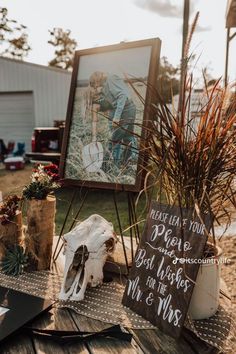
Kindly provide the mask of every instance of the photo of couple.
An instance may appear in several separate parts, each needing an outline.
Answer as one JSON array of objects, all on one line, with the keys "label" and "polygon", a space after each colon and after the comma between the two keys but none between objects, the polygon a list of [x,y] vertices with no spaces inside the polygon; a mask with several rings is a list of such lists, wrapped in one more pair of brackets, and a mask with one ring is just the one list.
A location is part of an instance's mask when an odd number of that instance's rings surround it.
[{"label": "photo of couple", "polygon": [[79,62],[74,82],[76,82],[73,92],[73,105],[70,120],[70,126],[64,170],[64,176],[68,179],[86,182],[105,183],[116,185],[124,185],[135,186],[137,179],[140,151],[140,144],[139,137],[142,132],[142,126],[144,119],[144,102],[146,95],[152,46],[150,45],[119,50],[101,52],[93,54],[81,55],[76,56]]},{"label": "photo of couple", "polygon": [[106,155],[103,159],[101,168],[106,172],[108,172],[112,162],[118,169],[123,170],[127,169],[129,162],[137,163],[137,146],[136,139],[134,135],[134,126],[136,114],[136,107],[132,99],[130,91],[124,80],[117,75],[96,71],[91,75],[88,89],[91,95],[91,102],[89,107],[85,110],[85,115],[91,112],[92,118],[92,143],[98,143],[97,133],[99,122],[100,114],[103,114],[107,118],[109,133],[109,139],[106,150]]}]

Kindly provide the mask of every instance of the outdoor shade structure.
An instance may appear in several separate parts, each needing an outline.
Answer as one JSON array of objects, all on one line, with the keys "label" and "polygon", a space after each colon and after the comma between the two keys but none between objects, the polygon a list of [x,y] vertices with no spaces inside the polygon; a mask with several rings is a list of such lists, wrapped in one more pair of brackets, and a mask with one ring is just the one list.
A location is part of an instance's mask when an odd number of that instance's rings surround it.
[{"label": "outdoor shade structure", "polygon": [[231,33],[231,29],[236,27],[236,0],[228,0],[226,12],[226,26],[227,30],[226,47],[226,51],[225,70],[225,86],[227,85],[228,81],[228,71],[229,53],[229,48],[230,42],[236,35],[236,30],[232,35]]}]

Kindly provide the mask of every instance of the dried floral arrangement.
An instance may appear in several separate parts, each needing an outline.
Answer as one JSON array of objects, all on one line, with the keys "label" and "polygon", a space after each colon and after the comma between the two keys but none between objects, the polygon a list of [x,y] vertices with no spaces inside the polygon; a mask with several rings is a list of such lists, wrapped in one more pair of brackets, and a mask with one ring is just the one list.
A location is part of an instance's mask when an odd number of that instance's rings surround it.
[{"label": "dried floral arrangement", "polygon": [[229,203],[236,207],[236,193],[234,184],[236,172],[236,137],[235,133],[236,117],[236,99],[232,94],[230,105],[227,105],[229,90],[234,88],[222,88],[218,79],[211,91],[205,90],[204,105],[192,115],[190,106],[192,91],[192,77],[185,80],[185,87],[181,104],[181,110],[173,111],[163,102],[158,92],[155,92],[158,103],[149,108],[153,117],[146,132],[148,138],[144,141],[140,136],[142,147],[143,156],[148,156],[148,163],[143,167],[146,171],[145,187],[141,193],[155,191],[157,201],[161,197],[169,204],[175,204],[187,208],[193,208],[198,210],[202,213],[210,213],[213,217],[213,221],[220,223],[227,220],[230,222]]},{"label": "dried floral arrangement", "polygon": [[[183,68],[183,81],[179,99],[178,107],[167,105],[163,100],[158,89],[151,87],[153,103],[146,107],[151,117],[145,133],[145,139],[139,135],[143,160],[143,168],[146,172],[144,187],[140,194],[145,192],[147,196],[167,203],[171,205],[178,205],[183,208],[195,209],[198,214],[210,214],[212,218],[212,228],[211,232],[215,243],[214,234],[214,224],[229,224],[231,220],[231,215],[229,211],[229,205],[236,207],[236,192],[235,187],[236,165],[236,136],[235,132],[236,122],[236,83],[232,83],[226,87],[221,87],[221,79],[215,80],[212,86],[208,87],[207,81],[203,74],[204,84],[203,93],[198,106],[192,111],[191,103],[195,84],[193,78],[193,73],[188,73],[188,67],[191,56],[189,52],[190,44],[199,16],[198,12],[194,20],[186,42],[184,60],[182,64]],[[145,105],[145,101],[131,83],[133,89]],[[156,198],[152,193],[156,192]],[[148,164],[146,162],[148,156]]]},{"label": "dried floral arrangement", "polygon": [[0,266],[2,271],[6,274],[11,274],[16,275],[20,274],[23,270],[25,266],[26,262],[26,258],[23,247],[19,245],[21,232],[21,214],[19,220],[16,217],[21,208],[20,201],[21,203],[21,198],[16,195],[11,195],[5,198],[0,207],[0,220],[1,234],[0,236],[1,246],[4,251],[3,256],[1,253],[1,259]]},{"label": "dried floral arrangement", "polygon": [[[186,78],[185,87],[181,104],[181,110],[173,110],[163,102],[158,92],[155,92],[158,104],[154,104],[149,108],[153,118],[150,122],[146,132],[148,138],[144,141],[140,136],[143,156],[148,156],[148,163],[142,167],[147,171],[143,190],[140,194],[145,193],[149,197],[173,205],[178,205],[183,208],[195,209],[197,213],[210,214],[212,218],[212,227],[211,234],[214,240],[214,225],[230,225],[231,219],[230,206],[236,207],[236,192],[235,187],[236,165],[236,136],[235,132],[236,120],[236,96],[232,93],[236,86],[222,88],[219,79],[209,91],[205,86],[204,103],[197,112],[191,113],[192,77]],[[230,104],[228,104],[229,91],[231,95]]]},{"label": "dried floral arrangement", "polygon": [[5,199],[0,207],[0,221],[1,225],[5,225],[11,222],[14,218],[18,209],[19,209],[20,205],[21,198],[16,195],[13,195],[9,196]]},{"label": "dried floral arrangement", "polygon": [[33,199],[43,200],[44,199],[55,190],[61,186],[59,182],[58,166],[54,164],[44,166],[40,164],[34,168],[31,178],[31,182],[28,185],[24,187],[23,192],[23,198],[30,200]]}]

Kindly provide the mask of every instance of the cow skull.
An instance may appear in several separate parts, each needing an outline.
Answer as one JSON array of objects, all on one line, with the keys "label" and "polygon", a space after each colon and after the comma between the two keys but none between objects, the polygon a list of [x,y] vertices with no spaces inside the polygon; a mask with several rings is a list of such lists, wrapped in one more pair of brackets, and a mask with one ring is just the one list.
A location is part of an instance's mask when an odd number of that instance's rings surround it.
[{"label": "cow skull", "polygon": [[71,300],[78,301],[83,300],[86,288],[88,283],[93,287],[94,287],[102,283],[103,279],[103,269],[107,256],[113,253],[117,239],[112,224],[99,215],[94,214],[82,222],[77,224],[70,232],[64,235],[65,245],[65,265],[63,281],[59,297],[59,299],[64,300],[70,299]]}]

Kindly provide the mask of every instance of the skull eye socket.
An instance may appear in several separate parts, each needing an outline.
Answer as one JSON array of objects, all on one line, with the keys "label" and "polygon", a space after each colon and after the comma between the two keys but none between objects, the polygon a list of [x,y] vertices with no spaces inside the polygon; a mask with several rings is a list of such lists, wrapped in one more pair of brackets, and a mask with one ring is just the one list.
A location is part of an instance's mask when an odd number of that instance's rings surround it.
[{"label": "skull eye socket", "polygon": [[107,241],[105,241],[106,250],[109,254],[109,252],[113,252],[115,246],[115,242],[114,238],[112,238],[108,239]]}]

